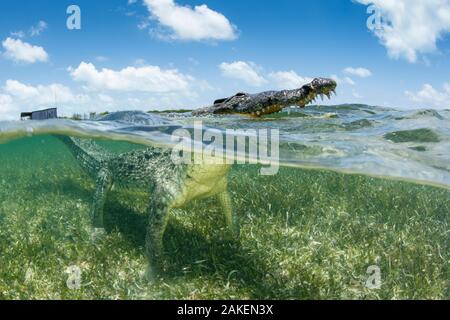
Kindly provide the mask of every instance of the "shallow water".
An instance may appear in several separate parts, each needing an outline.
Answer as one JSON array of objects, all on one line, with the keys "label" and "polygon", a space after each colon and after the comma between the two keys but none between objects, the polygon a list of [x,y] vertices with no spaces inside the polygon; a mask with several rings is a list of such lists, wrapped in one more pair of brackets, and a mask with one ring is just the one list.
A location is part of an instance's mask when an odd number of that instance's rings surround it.
[{"label": "shallow water", "polygon": [[[148,146],[173,146],[170,134],[178,128],[192,129],[195,119],[181,115],[149,116],[139,113],[114,114],[99,121],[72,122],[67,120],[0,124],[0,208],[0,298],[210,298],[274,298],[299,299],[368,298],[381,299],[404,298],[448,298],[448,214],[450,210],[450,124],[450,111],[402,111],[364,106],[349,105],[336,107],[315,107],[300,111],[294,110],[257,120],[237,117],[201,118],[205,127],[220,129],[276,128],[280,130],[280,158],[282,167],[276,176],[260,176],[259,166],[235,165],[229,176],[233,205],[241,220],[242,238],[239,245],[226,239],[220,210],[214,200],[196,201],[185,208],[175,210],[165,237],[167,275],[161,283],[149,284],[142,275],[146,262],[144,247],[148,190],[116,189],[111,192],[105,208],[107,234],[101,239],[93,238],[89,216],[95,183],[82,171],[64,145],[49,135],[55,133],[97,138],[101,146],[117,154]],[[366,287],[367,267],[377,265],[382,271],[382,287],[375,290]],[[67,268],[76,265],[82,272],[81,288],[74,290],[67,286]]]},{"label": "shallow water", "polygon": [[[121,140],[153,146],[174,147],[171,135],[175,129],[184,128],[192,130],[195,121],[202,121],[204,128],[212,128],[221,130],[232,129],[278,129],[280,133],[280,161],[282,166],[317,168],[406,180],[446,187],[450,187],[450,111],[421,110],[405,111],[361,105],[330,106],[309,107],[301,111],[293,110],[256,120],[235,116],[227,117],[195,118],[174,114],[162,116],[145,114],[138,112],[112,114],[103,118],[103,121],[92,121],[76,122],[59,120],[36,123],[0,123],[0,141],[38,133],[60,131],[64,133],[88,137],[96,137],[108,140]],[[122,121],[113,121],[118,118]]]}]

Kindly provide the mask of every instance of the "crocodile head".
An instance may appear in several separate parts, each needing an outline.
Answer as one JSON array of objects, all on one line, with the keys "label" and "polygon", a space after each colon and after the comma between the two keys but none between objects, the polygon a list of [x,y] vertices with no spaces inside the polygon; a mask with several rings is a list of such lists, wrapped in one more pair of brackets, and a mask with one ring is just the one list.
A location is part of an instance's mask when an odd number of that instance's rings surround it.
[{"label": "crocodile head", "polygon": [[304,107],[308,104],[316,100],[316,98],[320,96],[322,98],[325,96],[331,99],[331,94],[336,92],[337,84],[335,80],[326,78],[316,78],[310,83],[305,85],[298,90],[294,90],[293,94],[298,96],[293,99],[299,98],[298,104],[295,104],[300,107]]},{"label": "crocodile head", "polygon": [[314,101],[319,97],[326,97],[331,98],[331,94],[336,90],[337,84],[335,80],[323,78],[316,78],[311,82],[298,89],[279,91],[272,91],[255,94],[239,93],[229,98],[217,100],[213,106],[195,111],[194,110],[193,115],[204,115],[213,114],[217,115],[226,114],[242,114],[257,117],[262,115],[275,113],[281,111],[284,107],[297,106],[302,108]]}]

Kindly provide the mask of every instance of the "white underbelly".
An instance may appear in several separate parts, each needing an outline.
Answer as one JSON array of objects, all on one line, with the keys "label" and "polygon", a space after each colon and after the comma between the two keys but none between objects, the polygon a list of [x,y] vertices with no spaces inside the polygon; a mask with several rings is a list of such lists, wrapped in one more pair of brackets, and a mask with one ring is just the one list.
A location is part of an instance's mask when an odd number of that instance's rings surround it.
[{"label": "white underbelly", "polygon": [[214,168],[203,168],[203,170],[193,170],[185,181],[180,193],[176,198],[172,206],[178,208],[183,206],[194,200],[199,199],[212,197],[221,193],[227,190],[227,175],[229,168],[225,166],[221,167],[214,166]]}]

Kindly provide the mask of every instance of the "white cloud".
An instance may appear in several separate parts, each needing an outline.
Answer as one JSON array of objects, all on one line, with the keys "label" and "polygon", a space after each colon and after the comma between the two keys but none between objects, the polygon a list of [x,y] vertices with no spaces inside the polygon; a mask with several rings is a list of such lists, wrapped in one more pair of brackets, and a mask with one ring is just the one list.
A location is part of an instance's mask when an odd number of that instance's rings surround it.
[{"label": "white cloud", "polygon": [[450,0],[355,0],[364,5],[374,4],[379,8],[381,16],[388,23],[383,23],[381,28],[374,30],[375,35],[379,38],[381,42],[388,50],[389,56],[396,59],[400,58],[404,58],[411,62],[417,61],[418,54],[422,54],[434,52],[437,48],[437,41],[450,31]]},{"label": "white cloud", "polygon": [[412,101],[417,103],[426,104],[422,107],[434,107],[439,109],[450,108],[450,84],[444,84],[444,90],[440,91],[436,90],[433,86],[429,84],[425,84],[422,89],[416,92],[405,91],[406,96]]},{"label": "white cloud", "polygon": [[283,89],[295,89],[300,87],[312,81],[314,79],[306,77],[303,77],[299,75],[294,71],[290,70],[292,71],[284,71],[274,72],[269,74],[269,78],[274,81],[277,87]]},{"label": "white cloud", "polygon": [[27,63],[44,62],[48,60],[48,54],[43,48],[38,46],[34,46],[19,39],[13,39],[8,37],[2,44],[4,49],[5,49],[4,56],[9,59],[19,62]]},{"label": "white cloud", "polygon": [[[233,40],[237,38],[236,29],[224,15],[210,9],[205,4],[193,7],[179,5],[172,0],[143,0],[151,14],[153,19],[157,20],[161,26],[170,30],[170,38],[181,40],[192,40],[196,41],[209,40]],[[143,24],[139,28],[144,28],[148,26]]]},{"label": "white cloud", "polygon": [[219,66],[222,72],[223,76],[234,79],[237,79],[243,81],[249,85],[257,87],[261,86],[267,82],[267,81],[264,77],[260,75],[258,71],[258,67],[252,62],[236,61],[237,62],[228,63],[222,62]]},{"label": "white cloud", "polygon": [[74,100],[74,96],[72,92],[69,88],[64,86],[60,84],[53,84],[46,86],[42,85],[34,86],[24,84],[16,80],[7,80],[5,85],[3,88],[3,92],[7,94],[11,97],[17,100],[29,103],[29,105],[37,105],[50,104],[71,102]]},{"label": "white cloud", "polygon": [[445,83],[444,85],[444,89],[446,92],[446,93],[450,94],[450,84],[449,83]]},{"label": "white cloud", "polygon": [[61,84],[37,85],[25,84],[16,80],[7,80],[4,85],[0,88],[0,120],[17,120],[21,112],[34,110],[58,105],[58,114],[62,116],[70,116],[75,113],[80,114],[87,114],[90,112],[99,112],[108,111],[112,112],[122,110],[140,110],[147,111],[151,109],[156,110],[160,109],[195,108],[208,105],[212,101],[214,97],[205,98],[196,94],[197,91],[210,90],[204,86],[204,82],[194,83],[191,90],[180,92],[173,91],[167,92],[129,91],[83,91],[79,89],[67,87]]},{"label": "white cloud", "polygon": [[33,36],[39,36],[43,31],[47,29],[48,25],[45,21],[39,21],[36,25],[31,27],[30,30],[30,35]]},{"label": "white cloud", "polygon": [[356,76],[363,78],[370,77],[372,74],[373,73],[369,70],[365,68],[357,68],[349,67],[345,69],[344,68],[344,72],[351,75]]},{"label": "white cloud", "polygon": [[115,100],[111,96],[104,94],[98,94],[98,98],[100,102],[104,103],[105,107],[109,107],[114,106]]},{"label": "white cloud", "polygon": [[61,84],[41,85],[31,85],[22,83],[16,80],[7,80],[5,84],[0,91],[0,121],[5,120],[18,120],[21,112],[35,110],[54,106],[58,106],[58,114],[61,116],[70,116],[75,113],[80,114],[88,114],[89,112],[116,111],[129,109],[142,110],[146,111],[150,109],[166,108],[179,108],[191,105],[192,101],[189,97],[182,96],[174,94],[154,95],[149,96],[144,94],[134,93],[130,94],[120,93],[109,95],[102,93],[93,92],[89,93],[77,93],[71,89]]},{"label": "white cloud", "polygon": [[0,120],[10,120],[14,119],[13,114],[12,116],[11,112],[13,108],[13,102],[11,96],[4,94],[0,94]]},{"label": "white cloud", "polygon": [[68,87],[66,87],[60,84],[51,84],[46,86],[42,85],[34,86],[22,83],[16,80],[7,80],[5,84],[1,89],[0,94],[0,120],[17,120],[21,112],[28,111],[36,108],[52,106],[56,104],[69,104],[77,102],[77,98]]},{"label": "white cloud", "polygon": [[92,90],[104,90],[128,92],[165,93],[172,92],[180,92],[187,91],[190,87],[190,83],[196,80],[188,75],[184,75],[175,69],[163,70],[157,66],[129,67],[117,71],[106,68],[99,70],[91,63],[82,62],[77,68],[69,68],[70,76],[76,81],[85,83],[87,89]]}]

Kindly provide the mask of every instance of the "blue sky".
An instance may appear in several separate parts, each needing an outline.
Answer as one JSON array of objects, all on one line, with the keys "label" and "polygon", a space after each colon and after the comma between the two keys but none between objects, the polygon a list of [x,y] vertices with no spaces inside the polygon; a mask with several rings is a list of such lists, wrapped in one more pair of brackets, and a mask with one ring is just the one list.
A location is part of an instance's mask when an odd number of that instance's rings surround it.
[{"label": "blue sky", "polygon": [[[58,102],[64,115],[79,112],[130,109],[164,109],[185,107],[196,108],[210,104],[215,99],[231,95],[239,91],[254,92],[300,86],[313,77],[335,77],[339,83],[338,95],[331,103],[353,102],[404,108],[450,108],[450,36],[450,0],[372,0],[280,0],[276,1],[172,0],[81,0],[75,1],[55,0],[1,0],[0,8],[0,119],[15,119],[18,112]],[[75,3],[81,10],[81,30],[68,30],[66,7]],[[375,3],[384,24],[376,30],[368,30],[368,3]]]}]

